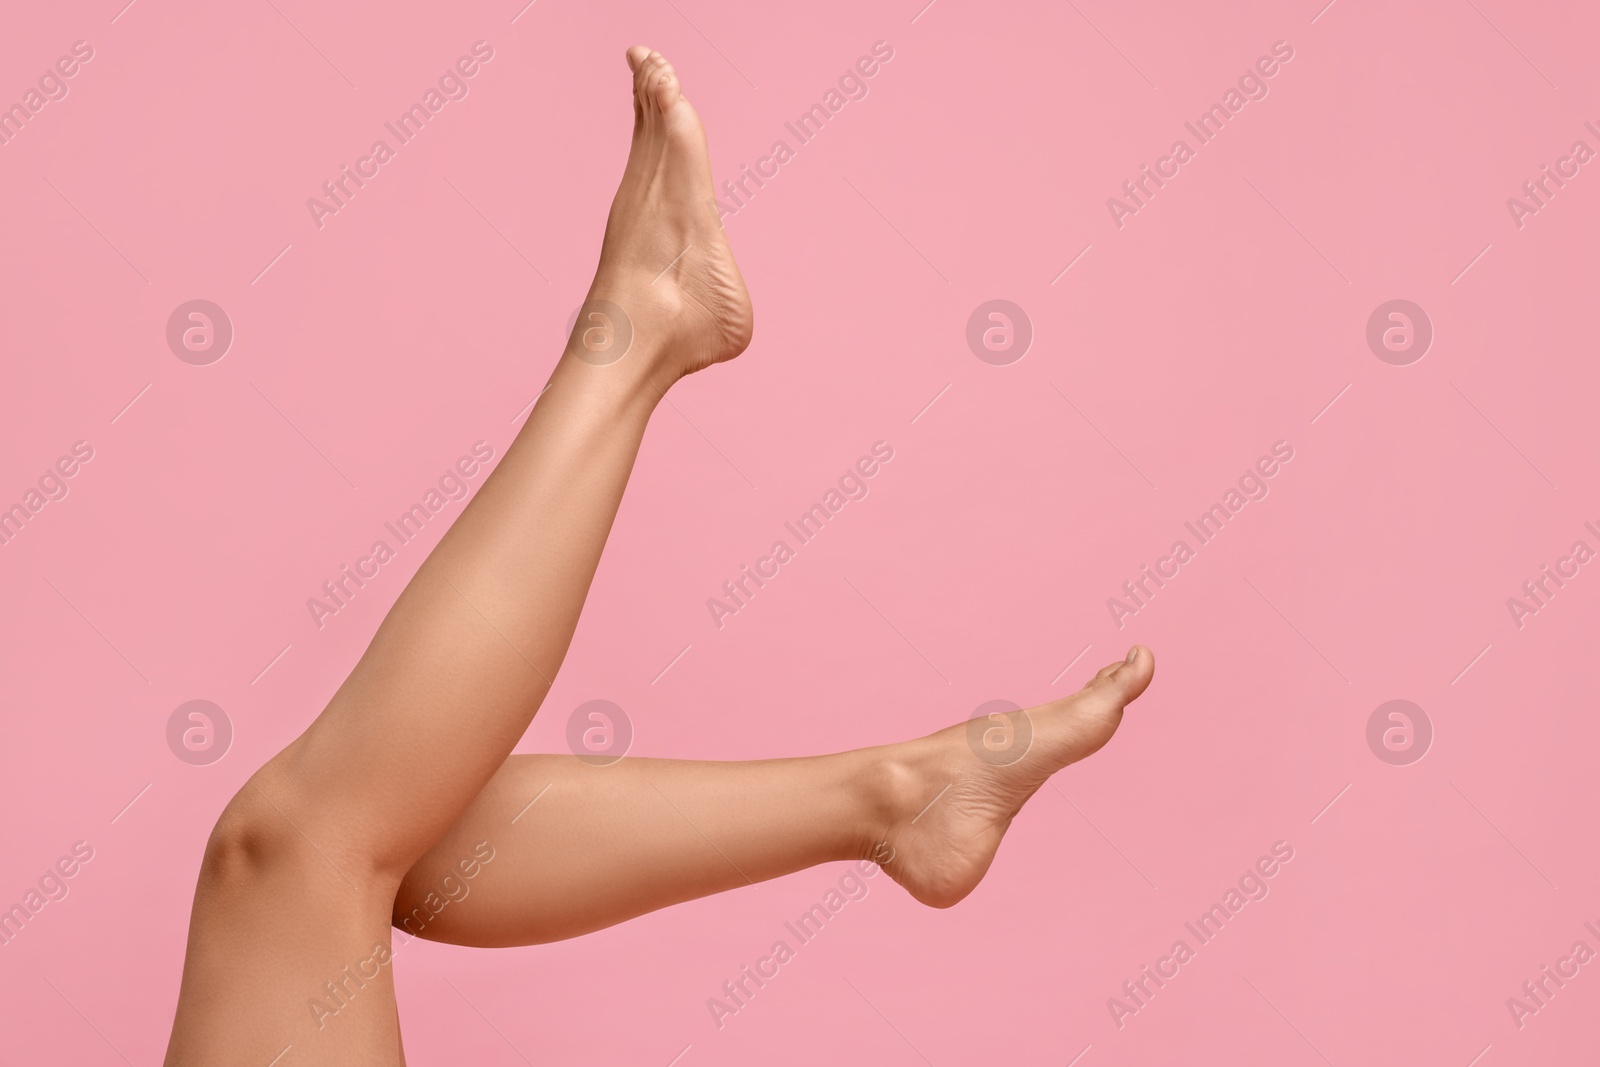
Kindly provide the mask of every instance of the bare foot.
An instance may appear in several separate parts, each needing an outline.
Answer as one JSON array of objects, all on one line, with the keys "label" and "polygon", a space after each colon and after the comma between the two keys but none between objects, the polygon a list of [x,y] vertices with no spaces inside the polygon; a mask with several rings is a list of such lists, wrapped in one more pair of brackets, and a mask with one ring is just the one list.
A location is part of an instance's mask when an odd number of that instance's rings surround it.
[{"label": "bare foot", "polygon": [[667,383],[714,363],[734,358],[750,344],[754,315],[743,279],[725,238],[715,206],[713,181],[704,128],[664,56],[636,45],[625,56],[633,73],[634,129],[629,158],[608,218],[598,269],[568,349],[588,362],[604,364],[629,352],[648,360],[665,375]]},{"label": "bare foot", "polygon": [[983,878],[1013,817],[1052,774],[1100,749],[1119,727],[1124,707],[1144,691],[1153,676],[1154,658],[1148,650],[1135,645],[1126,660],[1103,668],[1080,692],[1048,704],[973,724],[962,724],[886,750],[889,765],[884,779],[891,795],[887,823],[868,858],[882,863],[883,869],[919,901],[934,907],[949,907],[967,896]]}]

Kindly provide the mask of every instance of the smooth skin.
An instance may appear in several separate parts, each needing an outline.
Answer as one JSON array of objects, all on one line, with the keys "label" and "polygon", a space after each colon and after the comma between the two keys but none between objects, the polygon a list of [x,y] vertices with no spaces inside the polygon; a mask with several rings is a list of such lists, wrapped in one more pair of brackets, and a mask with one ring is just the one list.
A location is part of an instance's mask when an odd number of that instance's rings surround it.
[{"label": "smooth skin", "polygon": [[922,903],[954,905],[981,881],[1013,816],[1052,773],[1102,747],[1153,675],[1153,656],[1138,646],[1073,696],[1011,716],[1031,725],[1031,744],[1013,761],[980,758],[964,725],[901,744],[808,758],[732,763],[629,759],[598,768],[574,756],[511,755],[561,667],[652,410],[680,377],[740,354],[752,337],[752,306],[715,212],[704,129],[664,57],[638,45],[627,51],[635,110],[631,153],[611,211],[590,298],[622,308],[633,330],[625,357],[596,361],[577,328],[546,389],[502,461],[407,586],[344,684],[309,729],[254,774],[223,811],[207,844],[197,884],[181,989],[166,1064],[183,1065],[404,1064],[392,977],[392,929],[465,946],[525,945],[577,936],[668,905],[841,859],[872,859]]}]

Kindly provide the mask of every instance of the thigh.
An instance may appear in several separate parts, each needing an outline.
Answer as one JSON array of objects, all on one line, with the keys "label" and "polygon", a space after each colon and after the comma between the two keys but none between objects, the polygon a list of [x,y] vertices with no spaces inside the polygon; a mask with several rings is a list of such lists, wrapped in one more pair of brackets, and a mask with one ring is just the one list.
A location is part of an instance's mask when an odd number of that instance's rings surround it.
[{"label": "thigh", "polygon": [[181,989],[166,1065],[306,1066],[403,1064],[392,974],[391,914],[394,886],[367,872],[334,842],[312,842],[247,785],[219,822],[209,842],[196,889]]}]

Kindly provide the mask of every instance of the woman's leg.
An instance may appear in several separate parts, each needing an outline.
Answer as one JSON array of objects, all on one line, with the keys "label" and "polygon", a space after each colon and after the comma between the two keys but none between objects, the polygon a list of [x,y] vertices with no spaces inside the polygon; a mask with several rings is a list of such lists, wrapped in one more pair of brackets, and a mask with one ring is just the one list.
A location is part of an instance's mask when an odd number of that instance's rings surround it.
[{"label": "woman's leg", "polygon": [[1154,665],[1150,652],[1135,648],[1126,662],[1106,667],[1080,693],[1026,712],[957,726],[911,742],[825,756],[739,763],[628,759],[600,768],[573,756],[521,755],[510,758],[445,836],[408,873],[395,900],[394,925],[423,938],[473,946],[521,945],[573,937],[675,903],[779,876],[826,861],[872,859],[923,903],[949,907],[970,892],[985,873],[1013,816],[1052,773],[1100,748],[1116,730],[1124,707],[1148,686]]},{"label": "woman's leg", "polygon": [[629,161],[609,218],[597,273],[580,325],[526,424],[493,474],[410,582],[345,683],[309,729],[258,772],[226,808],[208,845],[197,888],[169,1064],[268,1063],[291,1045],[294,1064],[400,1062],[399,1039],[387,961],[392,900],[403,874],[437,841],[502,765],[532,718],[564,657],[649,417],[664,390],[685,373],[739,353],[751,337],[750,303],[711,204],[713,187],[703,131],[664,58],[639,47],[629,51],[635,122]]}]

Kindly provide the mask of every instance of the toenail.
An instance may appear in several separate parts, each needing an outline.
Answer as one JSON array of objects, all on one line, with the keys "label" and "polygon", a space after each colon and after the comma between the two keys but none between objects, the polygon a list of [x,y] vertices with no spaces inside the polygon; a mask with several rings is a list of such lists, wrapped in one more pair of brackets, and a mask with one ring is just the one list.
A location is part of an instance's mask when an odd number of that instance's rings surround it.
[{"label": "toenail", "polygon": [[1138,646],[1134,646],[1130,648],[1125,661],[1125,664],[1130,666],[1134,664],[1138,657]]}]

